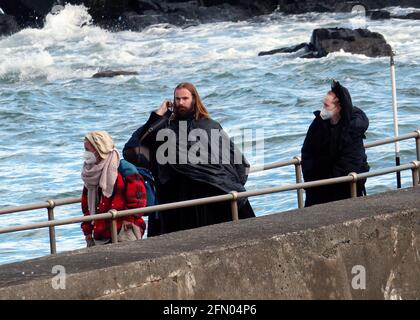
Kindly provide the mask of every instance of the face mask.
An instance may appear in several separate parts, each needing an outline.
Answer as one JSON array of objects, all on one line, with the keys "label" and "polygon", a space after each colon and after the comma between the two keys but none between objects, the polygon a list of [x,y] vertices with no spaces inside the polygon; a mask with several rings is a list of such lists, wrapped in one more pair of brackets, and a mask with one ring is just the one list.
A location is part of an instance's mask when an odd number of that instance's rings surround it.
[{"label": "face mask", "polygon": [[320,117],[324,120],[327,120],[332,118],[335,114],[335,112],[327,110],[324,108],[322,108],[320,113]]},{"label": "face mask", "polygon": [[96,161],[96,157],[94,153],[90,151],[85,151],[83,155],[86,164],[95,164],[97,160]]}]

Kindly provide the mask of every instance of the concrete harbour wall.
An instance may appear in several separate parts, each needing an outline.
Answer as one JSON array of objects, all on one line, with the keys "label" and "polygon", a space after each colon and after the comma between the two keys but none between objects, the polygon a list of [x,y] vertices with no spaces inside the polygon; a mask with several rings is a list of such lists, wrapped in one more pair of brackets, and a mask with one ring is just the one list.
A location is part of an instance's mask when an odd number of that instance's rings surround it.
[{"label": "concrete harbour wall", "polygon": [[7,299],[416,299],[420,298],[420,188],[412,188],[356,199],[352,199],[236,222],[231,222],[162,236],[140,241],[79,250],[13,264],[0,266],[0,299]]}]

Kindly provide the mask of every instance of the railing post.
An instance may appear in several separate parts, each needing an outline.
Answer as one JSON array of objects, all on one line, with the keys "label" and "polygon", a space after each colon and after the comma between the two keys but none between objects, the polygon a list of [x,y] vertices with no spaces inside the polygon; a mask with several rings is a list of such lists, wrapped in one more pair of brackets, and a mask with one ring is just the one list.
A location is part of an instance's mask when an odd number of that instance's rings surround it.
[{"label": "railing post", "polygon": [[350,176],[354,179],[350,182],[350,186],[351,196],[352,198],[356,198],[357,196],[357,183],[358,177],[357,173],[353,172],[349,173],[349,177]]},{"label": "railing post", "polygon": [[117,217],[118,212],[114,209],[110,210],[109,213],[111,213],[112,217],[111,224],[111,235],[112,243],[117,243],[118,241],[117,223],[116,219]]},{"label": "railing post", "polygon": [[417,161],[420,161],[420,130],[416,130],[417,135],[415,139],[416,139],[416,149]]},{"label": "railing post", "polygon": [[[56,244],[55,227],[50,225],[49,230],[50,248],[50,252],[51,254],[55,254],[57,253],[56,248]],[[47,207],[48,213],[48,219],[49,221],[53,221],[54,219],[54,210],[55,204],[53,200],[48,200],[47,202],[49,205],[48,209]]]},{"label": "railing post", "polygon": [[[296,182],[297,184],[302,183],[302,179],[301,162],[301,158],[297,156],[296,156],[292,159],[296,159],[298,162],[299,163],[295,164],[295,170]],[[300,187],[300,189],[297,189],[297,194],[298,208],[302,208],[304,207],[303,200],[303,191]]]},{"label": "railing post", "polygon": [[410,163],[414,164],[415,167],[411,169],[412,171],[413,187],[417,187],[419,184],[419,179],[420,181],[419,174],[420,162],[418,161],[413,161]]},{"label": "railing post", "polygon": [[237,203],[238,193],[235,191],[231,191],[230,194],[232,195],[231,206],[232,221],[238,221],[239,219],[238,211],[238,207]]}]

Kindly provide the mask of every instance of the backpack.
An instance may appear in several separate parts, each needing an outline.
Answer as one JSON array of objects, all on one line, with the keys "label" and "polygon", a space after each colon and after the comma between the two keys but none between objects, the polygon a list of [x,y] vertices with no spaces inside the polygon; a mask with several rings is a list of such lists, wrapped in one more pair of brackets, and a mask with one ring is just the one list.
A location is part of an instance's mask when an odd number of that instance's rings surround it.
[{"label": "backpack", "polygon": [[[158,203],[156,195],[156,191],[155,182],[152,172],[148,169],[143,167],[136,166],[137,171],[143,178],[145,184],[147,196],[147,202],[146,206],[150,206],[157,205]],[[160,221],[159,212],[156,211],[149,213],[148,218],[147,237],[155,236],[160,234]]]},{"label": "backpack", "polygon": [[138,167],[126,160],[122,159],[118,169],[121,173],[124,178],[129,175],[137,172],[137,173],[141,175],[144,181],[145,186],[146,190],[146,196],[147,200],[146,202],[146,206],[152,206],[157,204],[156,194],[155,181],[151,172],[151,171],[146,168],[142,167]]},{"label": "backpack", "polygon": [[146,206],[152,206],[157,204],[156,194],[155,181],[151,171],[147,168],[141,167],[136,166],[137,171],[143,178],[145,185],[146,188],[147,204]]}]

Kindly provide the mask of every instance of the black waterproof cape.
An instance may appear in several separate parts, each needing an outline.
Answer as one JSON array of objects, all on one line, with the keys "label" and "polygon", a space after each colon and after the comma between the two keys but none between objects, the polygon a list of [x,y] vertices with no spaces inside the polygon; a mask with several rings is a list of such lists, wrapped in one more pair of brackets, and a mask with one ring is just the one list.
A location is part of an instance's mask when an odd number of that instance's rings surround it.
[{"label": "black waterproof cape", "polygon": [[[135,132],[125,146],[123,153],[126,159],[138,165],[149,165],[157,181],[157,197],[160,204],[225,194],[231,191],[245,191],[245,185],[249,168],[249,164],[244,157],[235,147],[218,122],[211,119],[204,119],[196,120],[191,117],[180,121],[171,119],[171,112],[166,113],[163,117],[152,112],[147,122]],[[231,220],[230,202],[193,207],[160,213],[156,216],[150,216],[148,226],[148,236],[151,236],[223,222]],[[239,218],[256,217],[247,199],[238,199]],[[161,151],[172,147],[176,152],[176,163],[159,164],[155,155],[168,156]],[[165,141],[157,141],[158,134],[164,133],[163,129],[168,129],[176,136],[175,145]],[[141,146],[150,150],[149,164],[142,155],[136,154],[133,150],[140,145],[138,140],[142,140]],[[189,154],[199,154],[204,164],[191,162],[189,157],[184,157]],[[187,140],[186,144],[181,142],[192,133],[200,131],[201,135],[194,141]],[[180,136],[185,138],[180,140]]]},{"label": "black waterproof cape", "polygon": [[[347,175],[351,172],[361,173],[369,171],[363,140],[369,125],[369,121],[365,113],[360,109],[353,105],[349,91],[338,82],[335,82],[332,89],[340,101],[341,109],[341,118],[337,125],[331,125],[330,120],[323,120],[320,116],[320,111],[314,112],[315,118],[309,128],[301,150],[302,156],[302,169],[305,182],[343,176]],[[311,188],[306,189],[306,197],[305,206],[308,206],[348,198],[351,196],[350,191],[350,187],[348,183],[343,184]],[[358,196],[361,196],[364,189],[364,180],[358,183]]]}]

